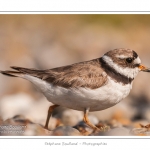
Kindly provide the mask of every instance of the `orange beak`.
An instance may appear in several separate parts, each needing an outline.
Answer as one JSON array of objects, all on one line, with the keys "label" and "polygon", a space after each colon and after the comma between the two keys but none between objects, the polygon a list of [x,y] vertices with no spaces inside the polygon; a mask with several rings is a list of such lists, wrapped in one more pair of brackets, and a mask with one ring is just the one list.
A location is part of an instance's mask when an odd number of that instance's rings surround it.
[{"label": "orange beak", "polygon": [[150,68],[148,68],[143,65],[139,65],[139,67],[140,71],[149,72],[150,72]]}]

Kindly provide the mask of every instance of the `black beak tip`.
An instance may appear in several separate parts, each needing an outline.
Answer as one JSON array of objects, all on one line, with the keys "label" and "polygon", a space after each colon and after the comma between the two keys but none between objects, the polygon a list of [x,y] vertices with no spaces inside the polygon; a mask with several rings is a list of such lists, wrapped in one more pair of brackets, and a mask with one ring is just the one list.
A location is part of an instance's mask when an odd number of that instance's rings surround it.
[{"label": "black beak tip", "polygon": [[143,70],[145,72],[150,72],[150,68]]}]

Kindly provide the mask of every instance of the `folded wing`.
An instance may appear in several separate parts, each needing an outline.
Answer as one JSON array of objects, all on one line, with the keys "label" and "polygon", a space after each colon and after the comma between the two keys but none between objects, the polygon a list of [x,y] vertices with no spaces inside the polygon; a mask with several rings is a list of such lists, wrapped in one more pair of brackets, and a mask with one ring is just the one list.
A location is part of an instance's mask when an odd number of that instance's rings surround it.
[{"label": "folded wing", "polygon": [[100,64],[98,59],[93,60],[95,61],[90,61],[86,62],[78,63],[72,65],[56,68],[45,70],[41,70],[31,69],[19,67],[10,67],[18,71],[0,71],[2,74],[15,77],[22,77],[26,74],[36,77],[53,84],[53,85],[57,85],[66,88],[77,88],[81,87],[94,89],[98,88],[102,86],[106,83],[107,79],[107,76],[105,72],[101,69]]}]

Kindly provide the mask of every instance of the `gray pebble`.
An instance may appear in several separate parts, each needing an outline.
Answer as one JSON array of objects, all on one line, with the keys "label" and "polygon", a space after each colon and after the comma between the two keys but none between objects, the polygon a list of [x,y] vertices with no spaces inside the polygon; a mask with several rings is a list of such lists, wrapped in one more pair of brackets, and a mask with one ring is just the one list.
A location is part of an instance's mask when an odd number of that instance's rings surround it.
[{"label": "gray pebble", "polygon": [[60,126],[58,127],[54,130],[53,131],[51,135],[56,136],[81,136],[80,132],[77,130],[71,127],[67,126]]}]

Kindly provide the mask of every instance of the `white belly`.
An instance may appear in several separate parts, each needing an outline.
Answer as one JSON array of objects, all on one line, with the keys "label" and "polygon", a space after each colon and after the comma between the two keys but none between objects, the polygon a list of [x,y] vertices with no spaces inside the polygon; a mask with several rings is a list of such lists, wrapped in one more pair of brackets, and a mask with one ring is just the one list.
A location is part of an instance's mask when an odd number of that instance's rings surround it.
[{"label": "white belly", "polygon": [[38,78],[26,75],[26,77],[25,78],[32,82],[46,97],[49,101],[55,104],[69,108],[82,111],[86,108],[90,108],[90,111],[97,111],[101,110],[106,109],[113,106],[118,103],[124,98],[128,95],[132,87],[132,84],[124,85],[120,84],[122,83],[117,83],[109,78],[107,84],[97,89],[82,88],[74,89],[67,89],[62,87],[56,86],[52,86],[54,85],[45,82]]}]

